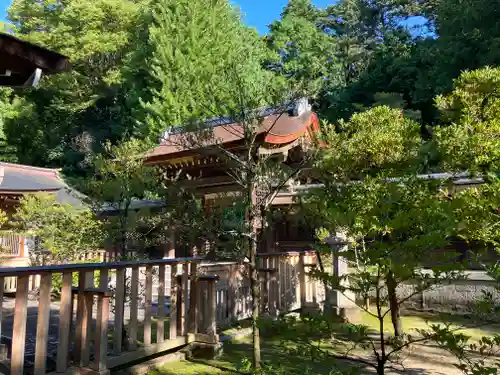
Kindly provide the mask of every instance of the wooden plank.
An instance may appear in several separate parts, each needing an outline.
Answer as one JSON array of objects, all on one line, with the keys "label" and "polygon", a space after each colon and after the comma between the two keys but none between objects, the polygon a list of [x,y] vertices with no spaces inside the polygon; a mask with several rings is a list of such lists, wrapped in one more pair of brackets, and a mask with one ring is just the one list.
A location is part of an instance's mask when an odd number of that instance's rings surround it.
[{"label": "wooden plank", "polygon": [[300,300],[300,308],[301,308],[305,307],[306,303],[306,280],[305,269],[304,254],[300,254],[299,259],[298,269],[299,275]]},{"label": "wooden plank", "polygon": [[109,296],[103,293],[98,296],[97,316],[96,339],[95,341],[96,345],[96,358],[95,358],[97,370],[99,372],[104,372],[107,368],[107,359],[108,339],[107,335],[108,331],[109,307]]},{"label": "wooden plank", "polygon": [[139,274],[139,267],[132,267],[131,282],[130,307],[130,319],[128,327],[129,335],[128,350],[134,350],[137,348],[138,316],[138,296]]},{"label": "wooden plank", "polygon": [[120,354],[122,351],[122,342],[123,332],[124,312],[125,290],[125,269],[118,269],[116,277],[115,302],[115,317],[114,321],[113,342],[113,346],[115,354]]},{"label": "wooden plank", "polygon": [[11,364],[11,375],[23,375],[26,331],[27,309],[29,282],[29,276],[27,275],[18,278],[17,283],[13,329]]},{"label": "wooden plank", "polygon": [[52,273],[42,275],[41,280],[38,313],[36,338],[35,361],[35,366],[34,375],[44,375],[46,370],[47,350],[50,315],[50,307],[51,301],[50,296],[52,284]]},{"label": "wooden plank", "polygon": [[181,264],[185,262],[201,262],[202,258],[194,257],[189,257],[185,258],[172,258],[148,260],[142,260],[126,261],[106,263],[83,263],[45,266],[25,267],[8,267],[0,268],[0,277],[34,275],[49,272],[53,273],[74,272],[79,272],[83,271],[92,272],[96,270],[109,269],[122,269],[137,266],[158,265],[162,264],[167,265],[172,265]]},{"label": "wooden plank", "polygon": [[77,305],[77,309],[75,333],[75,343],[74,358],[77,364],[80,362],[80,358],[82,345],[82,339],[83,331],[82,333],[84,310],[85,312],[85,297],[84,292],[86,285],[86,271],[80,271],[78,277],[78,288]]},{"label": "wooden plank", "polygon": [[182,267],[182,291],[181,318],[180,322],[181,330],[181,337],[188,333],[188,323],[189,323],[187,315],[188,297],[188,292],[189,270],[189,263],[184,263]]},{"label": "wooden plank", "polygon": [[83,367],[88,367],[90,360],[91,333],[92,323],[92,317],[93,295],[90,293],[85,293],[83,313],[82,322],[82,330],[81,343],[80,366]]},{"label": "wooden plank", "polygon": [[189,320],[189,329],[190,333],[197,333],[198,331],[199,312],[198,287],[199,283],[198,278],[197,263],[191,263],[190,292],[190,297]]},{"label": "wooden plank", "polygon": [[271,316],[276,317],[278,312],[277,305],[278,304],[277,299],[278,299],[277,294],[277,271],[275,271],[270,274],[269,291],[268,289],[269,297],[269,312]]},{"label": "wooden plank", "polygon": [[210,280],[207,282],[208,296],[208,324],[207,333],[212,336],[216,336],[216,312],[217,308],[216,291],[216,280]]},{"label": "wooden plank", "polygon": [[[109,314],[109,294],[105,292],[106,293],[99,293],[97,303],[96,325],[95,344],[95,359],[97,370],[100,372],[106,370],[106,366],[108,342],[107,338]],[[106,269],[100,271],[99,284],[98,290],[107,292],[109,279],[109,271]]]},{"label": "wooden plank", "polygon": [[99,284],[99,289],[104,290],[108,290],[109,276],[109,271],[108,269],[104,269],[100,271]]},{"label": "wooden plank", "polygon": [[173,339],[165,341],[162,343],[153,344],[146,347],[142,347],[134,351],[125,353],[119,356],[109,357],[107,361],[107,365],[110,369],[114,368],[118,366],[122,366],[135,361],[146,358],[162,352],[169,351],[176,348],[179,348],[194,341],[194,335],[185,335],[187,336],[180,337]]},{"label": "wooden plank", "polygon": [[177,277],[177,266],[171,266],[171,278],[170,307],[169,322],[170,320],[169,327],[169,339],[175,339],[177,336]]},{"label": "wooden plank", "polygon": [[57,362],[56,371],[61,374],[67,370],[70,336],[70,329],[73,316],[72,305],[72,272],[65,272],[62,276],[62,287],[60,311],[59,324],[59,339],[57,353]]},{"label": "wooden plank", "polygon": [[2,334],[2,328],[3,310],[3,305],[4,289],[4,285],[5,279],[2,277],[0,277],[0,338]]},{"label": "wooden plank", "polygon": [[151,331],[152,311],[152,286],[153,282],[152,277],[152,266],[146,266],[146,277],[145,284],[146,282],[145,301],[145,307],[144,330],[144,345],[150,345],[152,341],[151,338],[152,329]]},{"label": "wooden plank", "polygon": [[165,331],[164,327],[165,313],[165,266],[160,264],[159,269],[159,273],[158,296],[157,319],[157,343],[162,343],[165,339]]}]

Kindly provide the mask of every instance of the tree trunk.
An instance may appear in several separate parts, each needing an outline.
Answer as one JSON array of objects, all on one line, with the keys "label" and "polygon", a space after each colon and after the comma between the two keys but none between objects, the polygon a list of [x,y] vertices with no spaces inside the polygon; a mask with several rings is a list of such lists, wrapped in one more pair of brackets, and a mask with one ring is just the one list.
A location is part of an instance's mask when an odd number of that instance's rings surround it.
[{"label": "tree trunk", "polygon": [[377,375],[385,375],[385,362],[381,360],[379,360],[377,364],[377,370],[376,368]]},{"label": "tree trunk", "polygon": [[257,210],[256,203],[256,188],[250,173],[247,176],[247,197],[248,201],[247,214],[247,221],[246,226],[248,230],[248,249],[250,273],[250,284],[252,299],[251,303],[252,307],[252,326],[253,348],[253,366],[254,370],[259,370],[261,367],[260,331],[258,324],[259,323],[260,307],[260,296],[261,288],[259,276],[259,272],[257,266],[257,245],[258,233],[256,220],[261,211]]},{"label": "tree trunk", "polygon": [[396,337],[402,336],[403,332],[402,324],[400,316],[400,307],[397,299],[396,290],[396,281],[393,272],[389,271],[387,275],[386,284],[387,282],[388,296],[389,304],[391,316],[392,326],[393,324],[394,332]]},{"label": "tree trunk", "polygon": [[259,274],[256,265],[256,263],[251,261],[250,264],[250,282],[252,298],[252,325],[253,347],[253,366],[255,370],[260,369],[261,365],[260,333],[260,330],[258,325],[260,310],[260,293]]}]

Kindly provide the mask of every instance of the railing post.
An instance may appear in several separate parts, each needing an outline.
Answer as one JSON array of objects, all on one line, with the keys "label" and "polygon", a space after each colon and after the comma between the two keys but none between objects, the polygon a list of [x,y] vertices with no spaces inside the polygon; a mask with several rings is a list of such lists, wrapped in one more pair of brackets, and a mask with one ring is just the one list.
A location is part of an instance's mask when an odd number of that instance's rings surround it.
[{"label": "railing post", "polygon": [[199,282],[197,272],[197,264],[193,262],[190,266],[191,266],[190,284],[190,296],[189,319],[189,326],[188,331],[191,333],[198,333],[199,308],[199,292],[198,294]]},{"label": "railing post", "polygon": [[152,342],[152,336],[151,338],[152,330],[151,330],[152,312],[152,266],[148,265],[146,268],[146,276],[145,307],[144,330],[144,345],[150,345]]},{"label": "railing post", "polygon": [[206,281],[207,289],[207,302],[208,306],[207,310],[207,334],[212,337],[213,341],[218,341],[217,335],[216,314],[217,304],[216,283],[218,279],[218,276],[205,276],[202,278]]},{"label": "railing post", "polygon": [[189,263],[182,263],[182,274],[177,278],[178,286],[177,298],[178,308],[178,325],[177,330],[181,337],[187,334],[188,327],[187,310],[188,285],[189,277]]},{"label": "railing post", "polygon": [[80,364],[81,358],[81,354],[84,347],[82,347],[83,342],[85,341],[87,336],[89,327],[88,322],[84,321],[87,316],[86,312],[87,304],[85,293],[85,288],[93,286],[93,272],[80,271],[79,274],[78,288],[77,311],[75,333],[75,362]]},{"label": "railing post", "polygon": [[305,308],[306,304],[306,283],[305,266],[304,253],[300,253],[299,258],[299,276],[300,298],[300,307],[301,309]]},{"label": "railing post", "polygon": [[158,294],[157,317],[158,317],[157,326],[157,343],[162,343],[165,339],[164,318],[165,320],[165,265],[159,265],[159,275]]},{"label": "railing post", "polygon": [[96,355],[95,359],[96,367],[96,371],[100,374],[104,374],[110,372],[107,368],[107,360],[108,338],[109,303],[109,301],[111,294],[105,290],[101,290],[98,295],[97,319],[96,332]]},{"label": "railing post", "polygon": [[130,303],[130,313],[129,330],[129,334],[128,349],[132,351],[137,348],[138,316],[138,295],[139,273],[139,269],[136,265],[132,267],[131,280]]},{"label": "railing post", "polygon": [[170,325],[169,330],[169,339],[173,339],[177,337],[177,299],[178,295],[177,290],[178,289],[177,284],[177,264],[173,264],[171,267],[171,285],[170,290],[171,288],[170,297],[170,317],[169,321]]},{"label": "railing post", "polygon": [[117,271],[116,279],[115,300],[115,316],[114,321],[113,344],[115,354],[121,354],[122,350],[123,332],[124,311],[125,291],[125,269],[119,268]]},{"label": "railing post", "polygon": [[261,287],[262,285],[261,301],[260,305],[261,309],[261,313],[264,313],[268,311],[269,295],[269,274],[268,269],[261,269],[260,272],[264,277],[261,277]]},{"label": "railing post", "polygon": [[269,312],[272,317],[276,317],[277,316],[278,308],[277,304],[278,299],[277,290],[277,269],[274,268],[270,273],[269,287],[268,292],[268,300]]},{"label": "railing post", "polygon": [[67,370],[68,358],[70,344],[71,330],[71,324],[73,317],[72,301],[73,297],[72,292],[72,272],[65,272],[62,276],[62,286],[59,323],[59,340],[57,352],[57,362],[56,371],[61,374]]},{"label": "railing post", "polygon": [[27,310],[28,293],[30,276],[19,276],[17,282],[17,287],[15,301],[15,306],[13,330],[11,364],[11,375],[21,375],[23,374],[26,332]]},{"label": "railing post", "polygon": [[[1,338],[2,330],[3,309],[3,305],[4,287],[5,279],[2,277],[0,277],[0,336]],[[8,351],[6,345],[0,343],[0,360],[5,360],[7,359]]]},{"label": "railing post", "polygon": [[51,305],[50,296],[52,284],[52,274],[48,273],[41,276],[40,291],[37,324],[36,340],[35,359],[35,366],[34,375],[44,375],[46,370],[47,349],[49,330],[50,306]]},{"label": "railing post", "polygon": [[92,322],[92,314],[93,298],[93,294],[85,292],[84,300],[84,304],[82,324],[81,349],[80,354],[80,367],[88,367],[90,360],[90,346],[91,342]]},{"label": "railing post", "polygon": [[217,279],[213,279],[208,282],[209,302],[209,322],[208,333],[213,337],[215,337],[217,333],[216,330],[216,314],[217,304],[216,283]]}]

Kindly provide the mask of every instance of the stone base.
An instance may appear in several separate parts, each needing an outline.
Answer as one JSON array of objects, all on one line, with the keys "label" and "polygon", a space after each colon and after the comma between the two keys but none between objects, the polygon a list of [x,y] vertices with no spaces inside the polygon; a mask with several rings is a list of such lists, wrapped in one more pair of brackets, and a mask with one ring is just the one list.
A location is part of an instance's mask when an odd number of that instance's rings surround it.
[{"label": "stone base", "polygon": [[103,370],[100,371],[89,368],[78,368],[76,373],[79,375],[108,375],[110,374],[110,370],[109,369]]},{"label": "stone base", "polygon": [[340,317],[343,321],[351,323],[357,323],[361,321],[361,312],[360,308],[356,306],[357,307],[332,307],[331,309],[331,313],[335,316],[336,316]]},{"label": "stone base", "polygon": [[8,358],[8,346],[5,344],[0,344],[0,361],[7,360]]},{"label": "stone base", "polygon": [[183,351],[187,359],[217,359],[222,355],[223,351],[223,345],[221,342],[213,343],[214,344],[206,343],[195,342],[188,345]]},{"label": "stone base", "polygon": [[321,313],[322,309],[319,303],[306,303],[305,305],[301,307],[300,314],[303,315],[309,315]]}]

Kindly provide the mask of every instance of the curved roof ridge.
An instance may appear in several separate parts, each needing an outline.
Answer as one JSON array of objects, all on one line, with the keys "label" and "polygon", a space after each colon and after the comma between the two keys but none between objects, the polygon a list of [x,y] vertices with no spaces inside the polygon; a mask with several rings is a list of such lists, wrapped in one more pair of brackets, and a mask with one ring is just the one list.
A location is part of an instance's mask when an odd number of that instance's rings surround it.
[{"label": "curved roof ridge", "polygon": [[10,168],[14,168],[29,171],[39,172],[52,174],[53,175],[60,180],[62,180],[60,173],[60,171],[63,169],[59,168],[50,168],[33,166],[22,164],[13,163],[5,162],[0,162],[0,167],[5,168],[5,167]]}]

